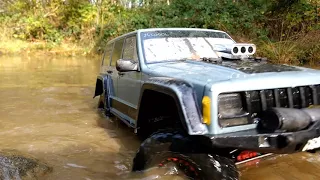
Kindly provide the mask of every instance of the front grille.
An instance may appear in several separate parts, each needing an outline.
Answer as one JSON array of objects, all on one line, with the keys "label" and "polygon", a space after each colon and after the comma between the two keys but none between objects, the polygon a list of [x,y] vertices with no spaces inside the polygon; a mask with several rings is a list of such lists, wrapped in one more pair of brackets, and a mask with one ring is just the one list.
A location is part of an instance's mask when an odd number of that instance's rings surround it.
[{"label": "front grille", "polygon": [[310,86],[305,86],[295,87],[283,88],[271,89],[251,91],[246,91],[244,96],[246,104],[246,108],[249,113],[252,114],[258,113],[271,107],[300,108],[305,108],[311,105],[320,105],[320,85],[312,85]]}]

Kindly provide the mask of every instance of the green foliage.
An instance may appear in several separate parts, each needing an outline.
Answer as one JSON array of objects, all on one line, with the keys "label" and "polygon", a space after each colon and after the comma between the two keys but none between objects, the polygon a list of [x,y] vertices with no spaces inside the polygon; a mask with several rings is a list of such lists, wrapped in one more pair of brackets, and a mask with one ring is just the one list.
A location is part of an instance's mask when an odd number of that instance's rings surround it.
[{"label": "green foliage", "polygon": [[269,10],[266,14],[266,28],[269,29],[269,36],[276,40],[280,40],[287,39],[302,33],[306,33],[316,28],[317,24],[319,24],[319,18],[318,11],[317,7],[319,2],[318,1],[312,2],[312,0],[276,0],[269,9]]},{"label": "green foliage", "polygon": [[[1,25],[14,29],[10,36],[21,39],[30,40],[44,40],[50,42],[60,43],[63,39],[70,38],[79,41],[88,38],[87,36],[82,37],[82,35],[86,34],[88,29],[95,27],[95,21],[97,13],[96,7],[86,1],[70,0],[67,3],[59,0],[53,0],[47,3],[43,4],[36,0],[26,1],[18,0],[9,7],[8,7],[6,12],[0,16],[0,18],[7,20]],[[89,39],[94,40],[90,36]]]},{"label": "green foliage", "polygon": [[59,26],[64,32],[66,36],[72,36],[78,40],[79,40],[82,33],[85,29],[94,26],[94,21],[96,18],[96,11],[97,11],[95,6],[93,6],[85,1],[80,2],[75,0],[70,0],[72,1],[68,1],[68,5],[62,5],[60,10],[58,11],[57,16],[60,17],[59,22]]},{"label": "green foliage", "polygon": [[62,36],[59,32],[48,20],[43,18],[40,16],[30,16],[28,17],[24,17],[18,20],[19,27],[15,27],[14,34],[13,32],[13,37],[23,39],[35,40],[33,39],[45,40],[55,42],[59,42],[62,40]]}]

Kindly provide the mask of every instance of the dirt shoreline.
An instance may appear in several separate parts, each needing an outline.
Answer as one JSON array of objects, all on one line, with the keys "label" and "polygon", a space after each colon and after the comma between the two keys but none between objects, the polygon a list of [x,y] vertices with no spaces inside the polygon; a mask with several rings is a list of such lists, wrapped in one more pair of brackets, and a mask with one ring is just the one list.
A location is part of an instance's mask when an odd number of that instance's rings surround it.
[{"label": "dirt shoreline", "polygon": [[67,41],[59,43],[49,43],[45,41],[31,41],[33,42],[19,40],[15,39],[6,39],[0,41],[0,56],[14,56],[19,55],[26,56],[39,56],[43,55],[48,56],[69,57],[76,56],[81,56],[85,57],[90,56],[96,56],[100,54],[98,54],[92,50],[92,45],[88,45],[88,46],[77,43],[67,42]]}]

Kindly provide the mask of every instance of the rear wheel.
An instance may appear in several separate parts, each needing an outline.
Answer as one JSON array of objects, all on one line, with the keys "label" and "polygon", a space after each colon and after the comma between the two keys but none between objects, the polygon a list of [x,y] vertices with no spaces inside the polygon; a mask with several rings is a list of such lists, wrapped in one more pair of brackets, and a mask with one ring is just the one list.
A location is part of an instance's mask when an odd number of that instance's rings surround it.
[{"label": "rear wheel", "polygon": [[98,107],[100,109],[104,108],[104,93],[103,93],[99,96]]},{"label": "rear wheel", "polygon": [[199,152],[199,145],[194,141],[179,131],[169,132],[164,131],[164,132],[155,133],[144,141],[141,145],[139,150],[134,158],[133,171],[140,171],[152,168],[160,168],[163,176],[175,176],[179,174],[189,179],[212,180],[238,180],[238,174],[237,169],[234,163],[231,159],[214,154]]},{"label": "rear wheel", "polygon": [[103,109],[104,112],[106,116],[111,116],[109,102],[107,97],[106,99],[107,95],[107,94],[104,90],[103,93],[100,95],[98,103],[98,108]]}]

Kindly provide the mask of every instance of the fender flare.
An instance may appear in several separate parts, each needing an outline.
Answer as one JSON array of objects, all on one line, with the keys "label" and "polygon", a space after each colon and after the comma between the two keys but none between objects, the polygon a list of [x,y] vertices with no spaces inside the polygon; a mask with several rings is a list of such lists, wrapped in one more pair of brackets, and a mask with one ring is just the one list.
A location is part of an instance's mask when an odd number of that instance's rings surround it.
[{"label": "fender flare", "polygon": [[[98,75],[96,80],[95,91],[93,98],[94,98],[102,94],[105,86],[104,87],[104,83],[105,79],[104,81],[104,76]],[[101,82],[103,83],[100,83]]]},{"label": "fender flare", "polygon": [[189,135],[198,135],[207,134],[208,130],[206,126],[202,122],[202,116],[199,105],[198,107],[196,94],[193,87],[190,83],[185,82],[185,81],[172,78],[162,77],[156,77],[148,79],[142,86],[138,108],[138,122],[140,118],[140,107],[142,98],[145,90],[151,90],[165,94],[171,96],[174,100],[176,102],[182,124],[186,129]]},{"label": "fender flare", "polygon": [[[97,76],[97,77],[95,89],[95,93],[93,98],[102,94],[104,90],[108,93],[106,94],[112,94],[113,92],[111,86],[112,86],[112,82],[111,82],[112,80],[110,76],[106,75],[101,75]],[[98,86],[101,86],[101,85],[98,84],[98,81],[101,81],[102,82],[102,91],[100,91]]]},{"label": "fender flare", "polygon": [[[110,98],[110,94],[113,94],[112,78],[110,76],[106,75],[100,75],[96,77],[98,78],[97,79],[96,84],[95,93],[93,98],[102,94],[103,93],[105,93],[105,96],[104,96],[107,103],[106,103],[104,108],[109,115],[110,110],[110,106],[111,102]],[[98,83],[99,81],[103,83]],[[101,90],[102,88],[102,92]]]}]

